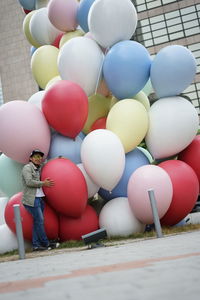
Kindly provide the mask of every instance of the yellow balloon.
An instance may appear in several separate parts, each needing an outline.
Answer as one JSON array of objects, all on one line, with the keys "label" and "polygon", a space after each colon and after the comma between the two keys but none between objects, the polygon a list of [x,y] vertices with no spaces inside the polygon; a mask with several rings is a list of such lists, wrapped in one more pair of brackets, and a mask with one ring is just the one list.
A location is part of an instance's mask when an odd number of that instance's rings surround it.
[{"label": "yellow balloon", "polygon": [[83,36],[85,34],[82,30],[78,29],[77,30],[69,32],[68,32],[62,36],[62,38],[60,40],[59,44],[59,48],[60,48],[69,40],[75,37]]},{"label": "yellow balloon", "polygon": [[59,75],[57,64],[57,59],[59,51],[59,49],[53,46],[49,45],[44,45],[37,49],[34,53],[31,59],[31,69],[34,77],[38,85],[44,90],[46,86],[49,81],[54,77]]},{"label": "yellow balloon", "polygon": [[143,104],[136,100],[130,99],[124,99],[126,100],[121,100],[116,103],[111,109],[108,115],[106,125],[106,129],[110,130],[116,134],[120,139],[124,147],[125,153],[132,151],[135,147],[139,145],[144,138],[147,132],[148,128],[148,114]]},{"label": "yellow balloon", "polygon": [[29,43],[36,48],[40,47],[41,46],[32,36],[30,31],[29,26],[31,19],[31,18],[36,12],[36,10],[34,10],[27,14],[25,18],[24,17],[23,26],[23,31]]},{"label": "yellow balloon", "polygon": [[54,84],[60,80],[62,80],[60,76],[56,76],[52,78],[47,84],[45,88],[45,90],[47,90]]},{"label": "yellow balloon", "polygon": [[110,109],[111,98],[107,98],[102,95],[98,94],[94,94],[88,98],[88,117],[86,122],[82,131],[86,134],[88,134],[90,131],[92,124],[98,119],[102,117],[106,117]]},{"label": "yellow balloon", "polygon": [[133,99],[138,101],[143,104],[147,111],[149,111],[150,107],[150,102],[146,94],[142,91],[141,91],[138,93],[134,96],[133,95]]}]

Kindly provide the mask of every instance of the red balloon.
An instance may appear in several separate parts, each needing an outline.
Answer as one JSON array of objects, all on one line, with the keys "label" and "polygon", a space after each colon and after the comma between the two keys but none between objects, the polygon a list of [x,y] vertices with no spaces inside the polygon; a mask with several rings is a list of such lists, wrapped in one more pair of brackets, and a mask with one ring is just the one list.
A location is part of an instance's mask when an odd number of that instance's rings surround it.
[{"label": "red balloon", "polygon": [[80,218],[72,218],[61,215],[60,218],[60,232],[59,236],[61,241],[72,240],[81,240],[81,236],[96,230],[99,228],[99,223],[97,214],[95,210],[89,205],[88,204],[84,212]]},{"label": "red balloon", "polygon": [[[32,240],[33,219],[30,213],[26,210],[21,201],[22,197],[22,192],[20,192],[11,197],[6,206],[5,211],[5,220],[7,225],[10,229],[12,232],[16,233],[16,228],[14,218],[14,210],[13,205],[15,204],[19,204],[20,206],[20,211],[22,223],[22,228],[24,239],[28,240]],[[44,214],[44,223],[45,229],[48,239],[53,240],[58,238],[58,229],[59,231],[58,225],[59,227],[58,217],[54,211],[45,203]]]},{"label": "red balloon", "polygon": [[58,48],[59,48],[59,44],[61,39],[64,34],[65,33],[62,33],[57,36],[52,44],[52,46],[54,46]]},{"label": "red balloon", "polygon": [[200,135],[197,135],[188,147],[183,150],[183,151],[179,153],[178,158],[179,160],[183,161],[192,167],[196,174],[198,178],[199,182],[199,188],[200,186],[200,148]]},{"label": "red balloon", "polygon": [[49,188],[44,186],[43,190],[47,198],[48,204],[52,207],[58,212],[70,217],[77,217],[81,216],[84,211],[87,204],[88,194],[86,182],[84,177],[80,169],[72,162],[68,159],[64,158],[57,158],[49,161],[43,168],[41,174],[41,179],[43,180],[48,177],[54,180],[55,185]]},{"label": "red balloon", "polygon": [[177,160],[169,160],[159,164],[159,166],[163,168],[169,175],[172,183],[173,189],[173,194],[172,201],[168,210],[161,220],[161,224],[169,226],[177,224],[179,222],[190,213],[194,206],[197,200],[199,192],[199,185],[197,176],[193,169],[189,165],[184,162]]},{"label": "red balloon", "polygon": [[27,10],[23,8],[22,9],[25,14],[27,14],[31,12],[31,10]]},{"label": "red balloon", "polygon": [[103,117],[98,119],[92,124],[90,132],[91,131],[98,129],[106,129],[106,122],[107,118],[105,117]]},{"label": "red balloon", "polygon": [[77,84],[70,81],[64,80],[60,80],[50,87],[45,93],[42,103],[42,109],[47,121],[50,125],[50,126],[63,135],[68,137],[75,138],[80,132],[84,126],[87,119],[88,113],[88,99],[86,94],[82,88]]}]

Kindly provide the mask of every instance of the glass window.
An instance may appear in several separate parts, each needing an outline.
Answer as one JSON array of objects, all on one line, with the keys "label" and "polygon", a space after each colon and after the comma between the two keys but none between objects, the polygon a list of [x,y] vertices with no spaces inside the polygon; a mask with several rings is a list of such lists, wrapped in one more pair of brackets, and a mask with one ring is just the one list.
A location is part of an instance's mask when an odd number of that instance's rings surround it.
[{"label": "glass window", "polygon": [[169,39],[167,35],[166,36],[158,37],[159,38],[154,38],[154,44],[159,44],[164,43],[169,41]]},{"label": "glass window", "polygon": [[143,39],[145,40],[152,39],[152,33],[151,32],[143,34]]},{"label": "glass window", "polygon": [[157,7],[161,5],[161,1],[159,0],[155,0],[157,1],[152,1],[149,3],[147,3],[147,8],[150,9]]},{"label": "glass window", "polygon": [[161,15],[157,16],[150,18],[150,23],[152,24],[163,21],[164,19],[164,15]]},{"label": "glass window", "polygon": [[188,46],[188,47],[191,51],[200,50],[200,43],[196,43],[198,44],[193,44]]},{"label": "glass window", "polygon": [[173,2],[177,2],[174,0],[162,0],[162,3],[165,4],[172,3]]},{"label": "glass window", "polygon": [[[199,24],[198,20],[194,20],[192,21],[183,23],[184,29],[189,29],[187,28],[195,27],[199,26]],[[200,34],[200,29],[199,32]]]},{"label": "glass window", "polygon": [[181,38],[185,37],[184,36],[183,32],[182,31],[180,32],[170,34],[170,40],[175,40]]},{"label": "glass window", "polygon": [[168,28],[168,32],[171,33],[177,32],[183,30],[183,28],[182,24],[180,24],[175,26],[169,27]]},{"label": "glass window", "polygon": [[176,24],[180,24],[181,22],[181,18],[179,17],[175,18],[174,18],[166,21],[168,27],[169,26],[176,25]]},{"label": "glass window", "polygon": [[192,28],[185,30],[186,37],[187,36],[194,35],[195,34],[199,34],[199,32],[200,34],[199,27],[194,27],[196,28]]},{"label": "glass window", "polygon": [[138,5],[137,8],[137,12],[145,11],[147,8],[146,9],[146,4],[142,4],[144,5]]},{"label": "glass window", "polygon": [[167,33],[167,29],[160,29],[162,30],[153,31],[153,37],[157,37],[166,35]]},{"label": "glass window", "polygon": [[145,20],[141,20],[140,22],[142,26],[148,25],[149,23],[149,19],[143,19]]},{"label": "glass window", "polygon": [[166,26],[165,22],[163,20],[162,22],[156,23],[151,25],[152,30],[156,30],[159,29],[167,27]]},{"label": "glass window", "polygon": [[190,6],[182,9],[180,9],[181,15],[189,14],[195,11],[195,6]]},{"label": "glass window", "polygon": [[197,14],[196,13],[192,13],[192,14],[182,16],[183,23],[184,22],[185,22],[197,19]]},{"label": "glass window", "polygon": [[170,13],[165,13],[166,20],[167,19],[175,18],[181,15],[180,14],[179,10],[178,9],[177,11],[169,12]]},{"label": "glass window", "polygon": [[144,41],[144,46],[146,47],[150,47],[154,45],[153,40],[146,40],[148,41]]},{"label": "glass window", "polygon": [[150,26],[145,26],[141,28],[141,29],[143,33],[144,33],[152,31],[150,30]]}]

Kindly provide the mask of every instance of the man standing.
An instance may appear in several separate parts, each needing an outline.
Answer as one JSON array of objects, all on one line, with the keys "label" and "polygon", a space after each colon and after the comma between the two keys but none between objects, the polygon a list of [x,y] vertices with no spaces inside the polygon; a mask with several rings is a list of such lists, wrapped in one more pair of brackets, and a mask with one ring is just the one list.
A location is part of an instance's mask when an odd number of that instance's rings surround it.
[{"label": "man standing", "polygon": [[40,175],[41,167],[43,160],[44,153],[37,149],[32,151],[30,155],[29,163],[24,166],[22,170],[22,174],[23,194],[22,202],[27,211],[32,215],[33,219],[33,226],[32,239],[33,251],[49,250],[57,247],[60,245],[57,243],[51,243],[47,238],[44,226],[44,218],[43,214],[44,208],[44,201],[43,199],[45,196],[42,189],[43,186],[48,187],[52,187],[55,183],[49,178],[47,178],[43,181],[40,180]]}]

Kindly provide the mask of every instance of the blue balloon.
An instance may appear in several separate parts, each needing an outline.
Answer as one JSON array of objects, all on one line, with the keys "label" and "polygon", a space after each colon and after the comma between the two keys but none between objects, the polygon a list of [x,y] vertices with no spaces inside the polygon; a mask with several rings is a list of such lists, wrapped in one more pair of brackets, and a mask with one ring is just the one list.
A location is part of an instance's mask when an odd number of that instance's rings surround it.
[{"label": "blue balloon", "polygon": [[50,149],[48,155],[48,159],[56,158],[57,157],[61,156],[65,157],[69,159],[76,164],[81,163],[80,150],[82,142],[82,139],[78,136],[74,139],[69,138],[61,135],[59,133],[55,133],[52,135]]},{"label": "blue balloon", "polygon": [[30,52],[31,57],[37,49],[37,47],[36,49],[33,45],[32,47],[31,45]]},{"label": "blue balloon", "polygon": [[77,16],[76,16],[78,24],[79,24],[84,31],[84,32],[88,32],[89,31],[88,22],[88,15],[90,8],[95,0],[82,0],[79,5],[77,12]]},{"label": "blue balloon", "polygon": [[122,176],[116,187],[111,191],[111,193],[101,188],[98,193],[102,198],[106,200],[110,200],[117,197],[127,197],[127,188],[129,179],[133,172],[138,168],[144,165],[146,165],[150,164],[150,163],[146,155],[140,150],[136,148],[135,149],[125,155],[125,168]]},{"label": "blue balloon", "polygon": [[149,79],[150,73],[151,59],[150,55],[144,46],[137,42],[133,41],[123,41],[116,44],[110,49],[105,57],[103,67],[103,74],[106,82],[110,90],[116,98],[121,99],[129,98],[138,93],[145,85]]},{"label": "blue balloon", "polygon": [[184,46],[176,45],[170,45],[160,50],[153,60],[150,73],[150,77],[152,85],[156,93],[159,98],[166,97],[177,96],[187,88],[192,82],[195,76],[196,72],[196,62],[194,57],[191,51]]},{"label": "blue balloon", "polygon": [[19,0],[19,2],[24,9],[29,10],[34,10],[35,8],[36,0]]}]

